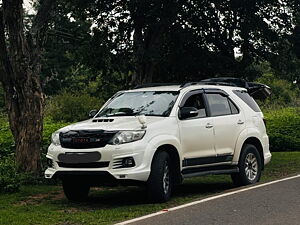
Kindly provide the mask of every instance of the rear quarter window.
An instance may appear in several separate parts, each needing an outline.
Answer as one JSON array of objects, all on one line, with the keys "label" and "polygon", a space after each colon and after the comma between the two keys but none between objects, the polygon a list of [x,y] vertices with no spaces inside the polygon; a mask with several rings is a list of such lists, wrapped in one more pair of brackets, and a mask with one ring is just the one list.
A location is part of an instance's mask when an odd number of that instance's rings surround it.
[{"label": "rear quarter window", "polygon": [[261,112],[261,111],[258,105],[255,101],[247,92],[248,91],[238,90],[234,90],[233,93],[235,94],[247,104],[253,111],[257,112]]}]

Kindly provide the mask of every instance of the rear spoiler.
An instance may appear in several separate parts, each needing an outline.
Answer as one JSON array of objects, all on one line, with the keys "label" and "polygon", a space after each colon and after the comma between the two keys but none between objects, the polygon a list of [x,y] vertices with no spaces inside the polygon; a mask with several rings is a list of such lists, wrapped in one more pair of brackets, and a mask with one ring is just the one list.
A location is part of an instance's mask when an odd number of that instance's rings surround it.
[{"label": "rear spoiler", "polygon": [[246,88],[248,92],[252,97],[256,99],[263,100],[267,98],[271,95],[271,88],[268,86],[264,84],[253,82],[248,82],[243,79],[239,78],[225,77],[221,77],[217,78],[213,78],[201,80],[201,83],[209,84],[233,86],[239,87]]}]

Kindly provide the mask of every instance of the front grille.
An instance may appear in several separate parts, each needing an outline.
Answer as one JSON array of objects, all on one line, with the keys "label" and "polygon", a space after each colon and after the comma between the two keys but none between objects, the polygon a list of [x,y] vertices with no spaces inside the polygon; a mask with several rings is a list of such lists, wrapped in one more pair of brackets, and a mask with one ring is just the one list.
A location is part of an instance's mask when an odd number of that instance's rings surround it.
[{"label": "front grille", "polygon": [[57,162],[59,166],[59,167],[68,168],[101,168],[108,167],[109,165],[109,161],[105,161],[103,162],[99,162],[83,163],[75,163],[77,164],[71,163]]},{"label": "front grille", "polygon": [[60,140],[62,148],[79,149],[98,148],[103,147],[108,143],[117,132],[117,131],[94,130],[93,130],[70,130],[72,131],[62,132],[60,134]]}]

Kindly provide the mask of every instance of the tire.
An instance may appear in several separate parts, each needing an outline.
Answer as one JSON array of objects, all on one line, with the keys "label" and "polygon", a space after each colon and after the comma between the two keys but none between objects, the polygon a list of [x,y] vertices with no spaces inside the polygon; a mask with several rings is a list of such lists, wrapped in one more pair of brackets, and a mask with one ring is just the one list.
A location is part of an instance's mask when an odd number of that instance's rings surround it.
[{"label": "tire", "polygon": [[90,188],[91,187],[83,182],[85,181],[81,182],[79,181],[81,180],[75,177],[68,177],[62,179],[62,182],[64,193],[68,200],[72,201],[81,202],[87,200]]},{"label": "tire", "polygon": [[173,175],[173,174],[170,157],[168,153],[163,151],[156,153],[153,159],[151,168],[151,172],[147,182],[147,186],[148,198],[150,202],[160,203],[168,201],[171,197],[174,182]]},{"label": "tire", "polygon": [[261,157],[257,149],[254,145],[250,144],[246,144],[243,148],[240,157],[238,165],[239,169],[239,172],[237,173],[232,174],[231,176],[233,183],[237,186],[242,186],[256,183],[260,180],[262,168],[262,162]]}]

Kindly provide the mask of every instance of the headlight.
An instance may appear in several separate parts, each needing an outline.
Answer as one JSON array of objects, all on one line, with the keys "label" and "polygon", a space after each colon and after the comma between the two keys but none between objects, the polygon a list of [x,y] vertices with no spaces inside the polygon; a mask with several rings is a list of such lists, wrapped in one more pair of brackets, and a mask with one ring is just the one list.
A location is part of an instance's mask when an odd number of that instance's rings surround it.
[{"label": "headlight", "polygon": [[59,136],[60,132],[54,132],[51,137],[51,140],[52,144],[56,145],[56,146],[60,145],[60,140]]},{"label": "headlight", "polygon": [[132,142],[139,140],[141,140],[145,134],[146,131],[145,130],[142,130],[138,131],[121,131],[116,134],[110,141],[109,144],[116,145]]}]

